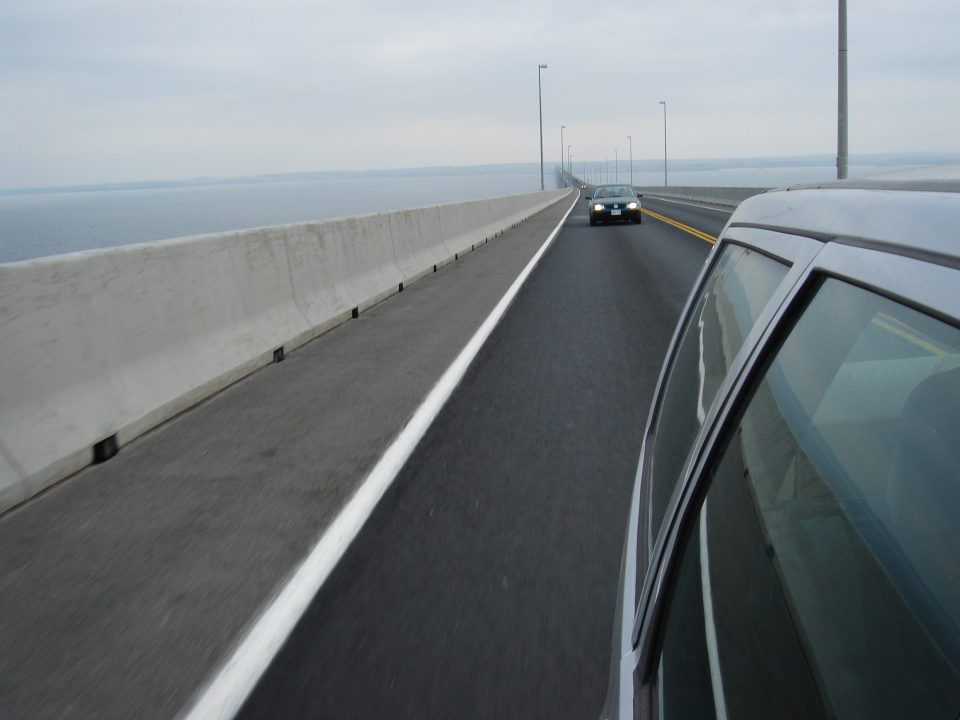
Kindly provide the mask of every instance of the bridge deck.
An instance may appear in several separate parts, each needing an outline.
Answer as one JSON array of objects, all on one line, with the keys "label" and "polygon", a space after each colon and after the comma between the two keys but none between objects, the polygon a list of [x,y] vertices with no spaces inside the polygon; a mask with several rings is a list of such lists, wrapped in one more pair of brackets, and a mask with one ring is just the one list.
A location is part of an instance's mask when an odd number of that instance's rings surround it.
[{"label": "bridge deck", "polygon": [[12,717],[170,718],[181,709],[282,580],[310,548],[427,393],[559,221],[570,202],[564,200],[365,313],[240,382],[128,446],[106,464],[89,468],[0,519],[0,580],[5,604],[0,617],[0,697],[4,698],[3,714]]}]

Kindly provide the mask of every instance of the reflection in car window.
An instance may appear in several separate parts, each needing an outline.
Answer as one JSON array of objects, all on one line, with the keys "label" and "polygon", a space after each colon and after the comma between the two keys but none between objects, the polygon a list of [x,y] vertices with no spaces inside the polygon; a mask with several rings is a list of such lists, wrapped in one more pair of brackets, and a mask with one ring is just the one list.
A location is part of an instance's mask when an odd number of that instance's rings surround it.
[{"label": "reflection in car window", "polygon": [[690,447],[700,428],[731,363],[770,297],[789,269],[786,265],[738,245],[728,245],[722,252],[693,309],[681,338],[664,392],[659,416],[656,421],[651,455],[652,471],[649,529],[651,541],[657,537],[664,514]]},{"label": "reflection in car window", "polygon": [[596,189],[595,194],[595,198],[607,198],[631,196],[635,195],[632,189],[626,186],[603,186]]},{"label": "reflection in car window", "polygon": [[681,564],[670,600],[657,683],[664,718],[683,713],[685,689],[727,717],[956,718],[960,712],[960,488],[960,330],[870,292],[835,280],[826,280],[766,371],[709,475],[710,486],[685,542]]}]

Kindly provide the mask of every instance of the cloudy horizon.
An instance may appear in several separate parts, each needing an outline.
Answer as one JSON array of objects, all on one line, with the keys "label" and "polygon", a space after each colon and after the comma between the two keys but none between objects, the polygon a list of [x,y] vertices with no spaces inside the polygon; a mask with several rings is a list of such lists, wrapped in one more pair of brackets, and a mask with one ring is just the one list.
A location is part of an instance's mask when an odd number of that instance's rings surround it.
[{"label": "cloudy horizon", "polygon": [[[833,154],[836,146],[836,0],[797,0],[785,9],[760,0],[730,0],[722,5],[696,0],[652,1],[624,11],[569,2],[391,3],[363,0],[347,5],[301,0],[122,3],[118,0],[35,0],[27,5],[0,7],[0,134],[0,188],[324,171],[525,163],[539,160],[537,64],[542,62],[544,159],[553,165],[561,158],[560,124],[575,160],[627,154],[629,134],[638,161],[663,156],[663,99],[667,102],[669,155],[680,158],[723,158]],[[944,0],[913,6],[881,0],[870,3],[849,1],[850,154],[960,151],[960,83],[956,76],[960,51],[952,36],[960,10]]]}]

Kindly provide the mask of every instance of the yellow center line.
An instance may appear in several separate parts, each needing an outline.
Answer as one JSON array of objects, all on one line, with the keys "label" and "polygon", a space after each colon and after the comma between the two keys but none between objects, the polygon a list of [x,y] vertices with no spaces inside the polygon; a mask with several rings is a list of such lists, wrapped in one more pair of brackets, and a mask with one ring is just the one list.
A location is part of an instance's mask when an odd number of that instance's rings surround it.
[{"label": "yellow center line", "polygon": [[715,244],[717,238],[695,228],[689,226],[650,210],[641,207],[643,213],[694,236],[711,244]]},{"label": "yellow center line", "polygon": [[[907,330],[902,329],[886,321],[880,317],[874,317],[871,322],[875,325],[891,333],[908,341],[918,347],[936,356],[947,356],[948,351],[916,336]],[[888,318],[898,324],[903,324],[886,315],[882,315],[883,318]]]}]

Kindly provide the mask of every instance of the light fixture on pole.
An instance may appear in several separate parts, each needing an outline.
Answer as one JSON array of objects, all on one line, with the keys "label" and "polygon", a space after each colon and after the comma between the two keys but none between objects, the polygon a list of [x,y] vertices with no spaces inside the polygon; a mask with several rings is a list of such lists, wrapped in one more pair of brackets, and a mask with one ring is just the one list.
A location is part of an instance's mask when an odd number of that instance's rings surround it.
[{"label": "light fixture on pole", "polygon": [[659,104],[663,105],[664,131],[664,186],[668,186],[667,165],[667,112],[666,101],[659,101]]},{"label": "light fixture on pole", "polygon": [[538,64],[538,100],[540,123],[540,163],[541,185],[541,191],[545,190],[544,179],[543,154],[543,143],[542,100],[541,69],[547,69],[547,64]]},{"label": "light fixture on pole", "polygon": [[634,183],[633,178],[633,169],[632,146],[632,136],[628,134],[627,138],[629,142],[630,171],[630,183],[632,188]]}]

